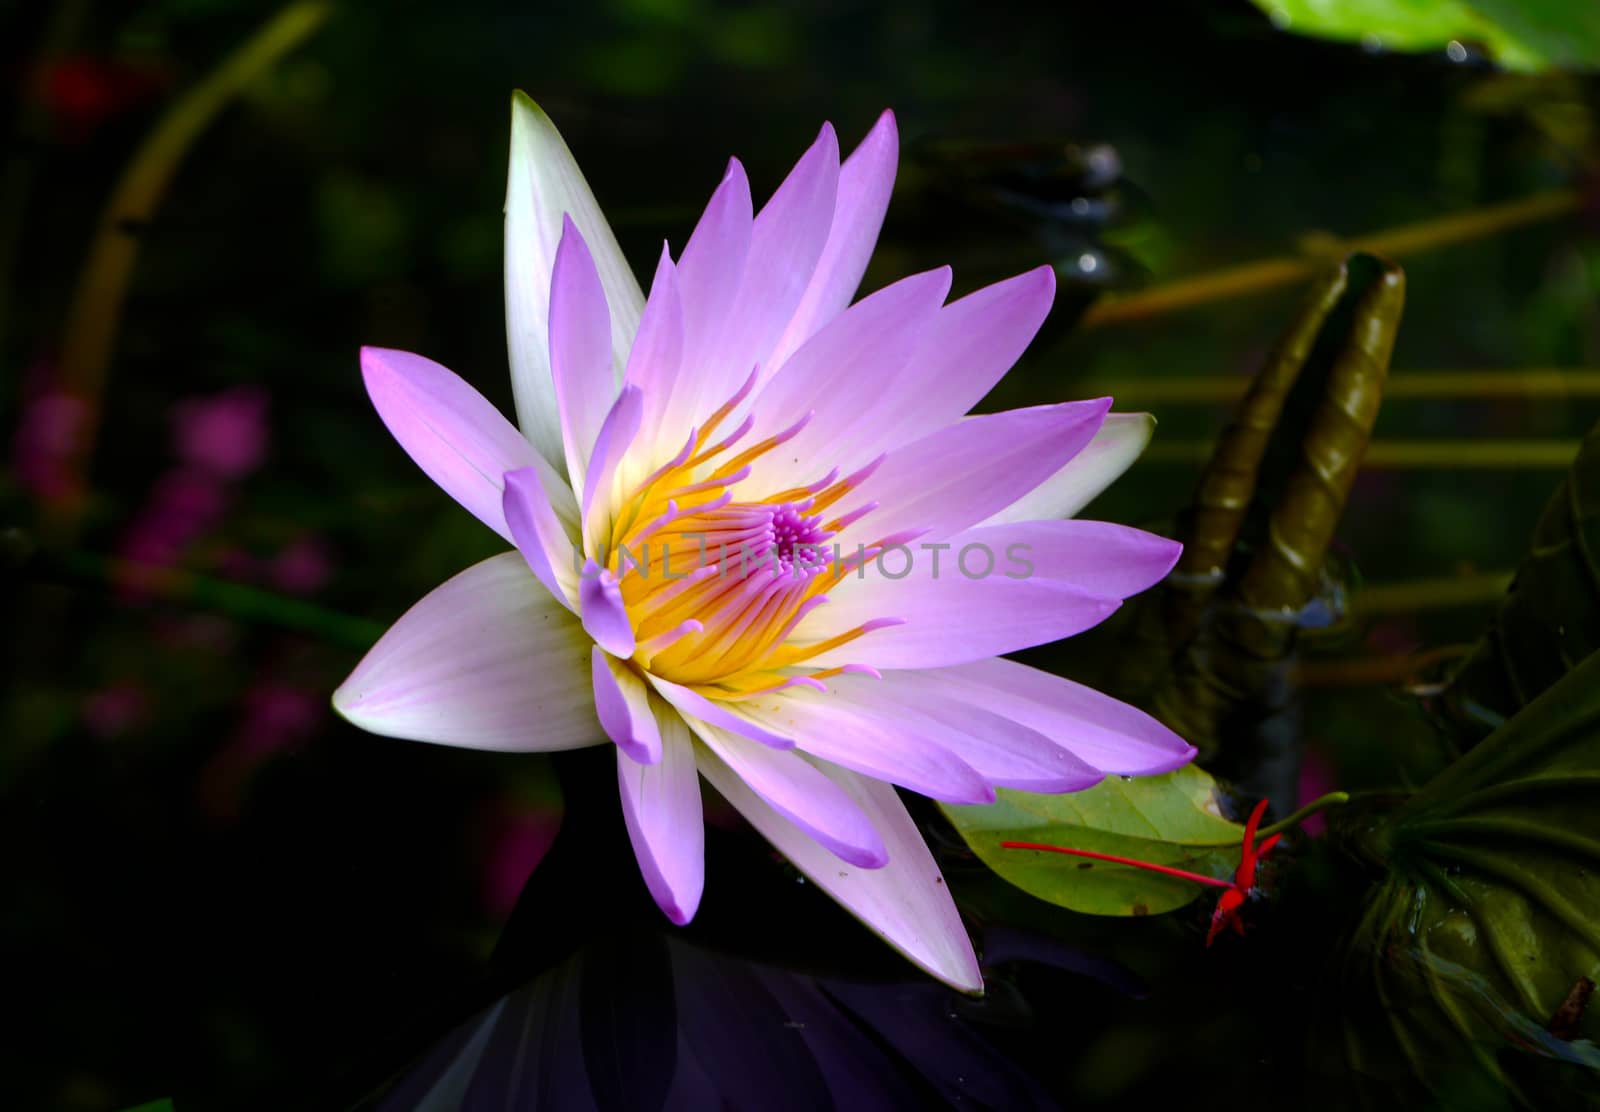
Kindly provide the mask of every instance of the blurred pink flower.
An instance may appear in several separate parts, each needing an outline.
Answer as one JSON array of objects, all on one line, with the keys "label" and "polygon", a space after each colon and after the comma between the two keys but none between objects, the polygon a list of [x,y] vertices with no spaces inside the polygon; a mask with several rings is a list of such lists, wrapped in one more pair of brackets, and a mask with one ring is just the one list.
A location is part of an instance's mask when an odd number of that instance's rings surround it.
[{"label": "blurred pink flower", "polygon": [[[68,463],[80,439],[84,425],[85,407],[82,400],[46,387],[25,401],[13,442],[12,455],[14,472],[22,488],[40,499],[49,500],[62,498],[69,494],[72,486]],[[45,376],[37,367],[28,377],[37,379]]]},{"label": "blurred pink flower", "polygon": [[96,736],[108,740],[126,733],[137,726],[147,718],[149,711],[149,697],[142,687],[130,681],[120,681],[88,695],[82,707],[84,725]]},{"label": "blurred pink flower", "polygon": [[[1337,771],[1326,757],[1311,748],[1303,752],[1297,788],[1296,808],[1303,806],[1337,789]],[[1327,825],[1325,815],[1319,812],[1302,822],[1299,828],[1309,837],[1319,837],[1324,833]]]},{"label": "blurred pink flower", "polygon": [[534,808],[506,803],[489,820],[489,846],[482,876],[481,895],[486,912],[497,920],[503,920],[510,915],[529,877],[553,844],[561,824],[560,807]]},{"label": "blurred pink flower", "polygon": [[323,587],[332,575],[333,567],[332,555],[325,542],[313,534],[305,534],[292,541],[273,558],[269,570],[272,583],[279,589],[292,594],[311,594]]},{"label": "blurred pink flower", "polygon": [[173,411],[173,434],[177,453],[184,463],[208,472],[222,479],[237,480],[256,470],[264,459],[269,441],[267,415],[270,399],[266,389],[243,385],[209,397],[192,399],[178,404]]}]

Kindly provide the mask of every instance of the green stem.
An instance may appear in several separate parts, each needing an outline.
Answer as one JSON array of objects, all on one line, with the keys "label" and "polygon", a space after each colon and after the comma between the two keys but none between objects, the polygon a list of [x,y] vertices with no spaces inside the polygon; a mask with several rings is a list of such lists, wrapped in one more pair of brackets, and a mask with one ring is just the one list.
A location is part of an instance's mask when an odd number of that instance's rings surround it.
[{"label": "green stem", "polygon": [[106,557],[86,552],[67,552],[54,563],[69,579],[110,586],[134,581],[143,590],[166,601],[195,606],[245,622],[311,635],[329,643],[362,652],[371,647],[384,630],[380,624],[268,591],[175,568]]},{"label": "green stem", "polygon": [[[1349,801],[1351,794],[1341,791],[1334,791],[1326,794],[1298,809],[1285,818],[1257,831],[1258,841],[1274,834],[1282,832],[1294,826],[1315,814],[1332,806],[1343,805]],[[1234,848],[1239,844],[1237,840],[1211,842],[1205,841],[1186,841],[1182,843],[1185,848]]]}]

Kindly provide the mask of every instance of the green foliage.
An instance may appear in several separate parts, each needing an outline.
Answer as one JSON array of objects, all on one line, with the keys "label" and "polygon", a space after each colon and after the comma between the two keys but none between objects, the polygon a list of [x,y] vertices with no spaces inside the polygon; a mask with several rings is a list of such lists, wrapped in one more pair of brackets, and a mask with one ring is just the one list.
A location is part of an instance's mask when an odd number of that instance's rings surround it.
[{"label": "green foliage", "polygon": [[1513,70],[1535,72],[1551,68],[1590,69],[1600,64],[1600,6],[1581,0],[1342,0],[1253,0],[1279,27],[1298,34],[1366,44],[1403,52],[1441,50],[1453,42],[1480,47],[1501,66]]},{"label": "green foliage", "polygon": [[1530,1055],[1600,1073],[1600,1018],[1592,1012],[1550,1022],[1582,979],[1600,979],[1600,653],[1591,656],[1390,815],[1371,824],[1357,843],[1362,855],[1389,873],[1372,895],[1343,961],[1345,1047],[1350,1063],[1367,1076],[1411,1075],[1437,1094],[1456,1084],[1464,1057],[1499,1082],[1515,1084],[1498,1052],[1512,1045]]},{"label": "green foliage", "polygon": [[1126,780],[1113,776],[1088,791],[1052,796],[1001,789],[997,803],[985,806],[942,805],[942,809],[981,860],[1009,882],[1050,903],[1088,914],[1127,916],[1166,912],[1185,906],[1202,893],[1194,883],[1122,865],[1033,851],[1000,848],[1003,841],[1027,841],[1097,851],[1225,878],[1237,867],[1243,828],[1221,817],[1215,780],[1192,764],[1167,775]]},{"label": "green foliage", "polygon": [[1575,665],[1600,649],[1600,428],[1598,424],[1590,433],[1569,472],[1548,503],[1535,530],[1530,550],[1486,633],[1454,677],[1447,701],[1448,708],[1465,741],[1470,745],[1548,688]]}]

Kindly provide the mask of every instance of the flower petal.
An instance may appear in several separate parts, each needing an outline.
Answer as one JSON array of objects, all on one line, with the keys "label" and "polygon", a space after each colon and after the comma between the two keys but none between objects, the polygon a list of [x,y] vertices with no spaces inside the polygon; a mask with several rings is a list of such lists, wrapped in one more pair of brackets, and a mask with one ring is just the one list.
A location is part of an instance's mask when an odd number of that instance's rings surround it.
[{"label": "flower petal", "polygon": [[1000,715],[975,700],[953,699],[940,678],[940,670],[886,671],[881,679],[862,675],[842,675],[829,681],[828,697],[858,705],[869,704],[900,718],[908,732],[953,754],[991,785],[1039,793],[1075,792],[1094,786],[1106,774],[1036,730]]},{"label": "flower petal", "polygon": [[943,308],[922,333],[922,343],[909,361],[908,370],[886,391],[880,402],[889,412],[882,434],[881,448],[892,449],[959,420],[990,392],[1024,353],[1048,315],[1055,295],[1055,271],[1046,265],[983,288]]},{"label": "flower petal", "polygon": [[972,416],[892,451],[855,493],[854,499],[881,505],[842,535],[844,547],[910,530],[924,531],[937,541],[989,517],[1044,481],[1089,443],[1100,426],[1111,399],[1101,399]]},{"label": "flower petal", "polygon": [[608,568],[602,568],[591,559],[586,562],[579,586],[580,613],[583,629],[597,645],[622,660],[631,657],[635,648],[635,636],[626,610],[617,576]]},{"label": "flower petal", "polygon": [[691,425],[674,423],[665,410],[679,388],[678,380],[684,363],[685,324],[677,271],[664,244],[635,342],[630,353],[624,378],[625,384],[639,388],[643,395],[641,430],[636,447],[623,460],[621,478],[625,485],[639,482],[677,452],[688,435]]},{"label": "flower petal", "polygon": [[591,672],[595,705],[600,724],[610,738],[631,760],[643,764],[656,764],[662,759],[663,741],[649,702],[649,690],[638,675],[595,645],[591,657]]},{"label": "flower petal", "polygon": [[874,870],[841,868],[839,860],[761,800],[726,764],[702,749],[700,756],[700,772],[749,822],[811,880],[867,926],[930,975],[964,992],[981,993],[984,983],[972,945],[937,866],[917,828],[891,786],[844,770],[825,766],[821,769],[864,810],[882,837],[889,854],[889,864]]},{"label": "flower petal", "polygon": [[779,489],[812,482],[834,465],[850,473],[883,450],[881,434],[885,420],[893,421],[893,411],[880,405],[883,383],[898,374],[922,345],[925,330],[935,318],[950,288],[951,272],[947,266],[899,280],[857,302],[811,337],[760,390],[751,408],[755,421],[750,439],[759,440],[778,432],[809,412],[813,419],[779,452],[769,453],[755,461],[749,481],[753,488]]},{"label": "flower petal", "polygon": [[574,492],[583,491],[585,470],[603,422],[618,394],[613,369],[609,312],[600,278],[584,239],[569,215],[562,215],[562,231],[553,266],[549,311],[549,335],[551,370],[560,419],[565,462]]},{"label": "flower petal", "polygon": [[839,170],[837,139],[830,125],[824,125],[820,134],[754,220],[749,251],[743,277],[713,352],[707,352],[707,362],[693,368],[693,377],[680,382],[681,401],[674,401],[673,414],[682,416],[680,423],[696,425],[734,394],[758,364],[766,373],[774,369],[766,362],[806,290],[826,242],[833,218]]},{"label": "flower petal", "polygon": [[475,565],[439,586],[406,612],[379,640],[332,697],[335,709],[355,725],[380,735],[477,749],[535,751],[571,749],[602,742],[587,684],[589,644],[575,620],[530,574],[522,556],[511,551]]},{"label": "flower petal", "polygon": [[873,698],[874,691],[848,682],[858,677],[841,676],[831,680],[825,693],[802,687],[792,688],[771,699],[748,700],[742,711],[754,720],[792,736],[797,747],[814,756],[868,776],[904,786],[929,797],[955,803],[991,803],[996,797],[982,775],[949,749],[937,743],[938,730],[922,719],[904,715],[899,708]]},{"label": "flower petal", "polygon": [[797,753],[778,751],[707,723],[689,719],[687,725],[712,753],[736,774],[764,802],[843,861],[864,869],[881,868],[888,862],[888,854],[883,841],[860,806],[831,779]]},{"label": "flower petal", "polygon": [[686,726],[676,714],[663,708],[658,725],[662,747],[660,763],[642,765],[619,750],[618,777],[624,819],[645,883],[653,898],[672,922],[681,926],[692,920],[702,896],[704,881],[704,828],[699,784],[693,740]]},{"label": "flower petal", "polygon": [[[868,571],[865,581],[850,581],[850,589],[831,591],[829,603],[816,609],[795,628],[796,642],[820,641],[884,616],[903,617],[903,623],[874,630],[863,637],[812,657],[806,663],[825,668],[857,662],[883,669],[942,667],[1012,652],[1072,636],[1100,623],[1118,608],[1120,602],[1066,583],[1036,578],[1010,578],[998,571],[983,578],[967,579],[946,566],[938,577],[929,574],[927,553],[889,550],[884,561],[899,561],[906,554],[913,572],[901,580],[888,579],[876,563]],[[884,564],[891,573],[899,571],[899,563]]]},{"label": "flower petal", "polygon": [[613,488],[618,466],[638,433],[642,415],[642,393],[636,386],[624,386],[602,423],[589,461],[580,505],[587,552],[595,551],[595,539],[600,533],[601,516],[611,514]]},{"label": "flower petal", "polygon": [[501,507],[504,473],[535,465],[537,453],[509,421],[465,381],[436,362],[408,352],[368,347],[361,349],[361,365],[365,384],[375,408],[393,436],[431,479],[470,512],[509,541],[512,537]]},{"label": "flower petal", "polygon": [[504,478],[503,511],[512,539],[541,583],[570,610],[576,612],[578,600],[578,578],[573,569],[573,543],[552,506],[546,486],[537,468],[529,467],[507,473]]},{"label": "flower petal", "polygon": [[[682,253],[677,273],[683,316],[683,366],[691,370],[714,365],[749,264],[753,228],[752,205],[748,181],[741,163],[733,158]],[[670,450],[676,450],[689,429],[704,419],[706,410],[697,408],[703,399],[696,380],[664,381],[658,374],[659,399],[647,388],[657,423],[646,427],[670,443]],[[710,399],[713,407],[724,399]]]},{"label": "flower petal", "polygon": [[790,355],[849,305],[865,272],[880,231],[893,188],[898,157],[898,136],[895,116],[887,109],[840,169],[835,209],[826,244],[802,299],[767,363],[774,368],[780,367]]},{"label": "flower petal", "polygon": [[983,524],[1054,519],[1074,516],[1128,469],[1148,444],[1156,424],[1153,416],[1141,413],[1129,414],[1111,413],[1087,446],[1055,473],[1007,507],[989,517]]},{"label": "flower petal", "polygon": [[967,530],[950,539],[951,550],[958,555],[967,545],[976,545],[1019,564],[1017,570],[1029,577],[1070,583],[1095,594],[1120,599],[1142,592],[1163,579],[1177,562],[1183,545],[1159,535],[1117,524],[1088,520],[1050,520],[989,525]]},{"label": "flower petal", "polygon": [[764,729],[746,717],[732,712],[726,705],[714,702],[688,688],[649,674],[649,682],[662,697],[689,720],[697,720],[740,735],[774,749],[785,750],[795,748],[795,742],[782,735]]},{"label": "flower petal", "polygon": [[505,229],[505,285],[508,344],[519,425],[541,454],[557,470],[565,467],[560,421],[551,371],[547,331],[553,267],[565,215],[569,215],[590,248],[609,307],[614,384],[619,381],[623,363],[639,324],[644,299],[638,284],[579,168],[554,124],[531,99],[519,91],[513,95]]},{"label": "flower petal", "polygon": [[1002,659],[988,659],[923,673],[927,682],[939,685],[949,696],[978,705],[1042,733],[1108,775],[1153,775],[1168,772],[1189,763],[1197,750],[1151,716],[1091,688],[1016,662]]}]

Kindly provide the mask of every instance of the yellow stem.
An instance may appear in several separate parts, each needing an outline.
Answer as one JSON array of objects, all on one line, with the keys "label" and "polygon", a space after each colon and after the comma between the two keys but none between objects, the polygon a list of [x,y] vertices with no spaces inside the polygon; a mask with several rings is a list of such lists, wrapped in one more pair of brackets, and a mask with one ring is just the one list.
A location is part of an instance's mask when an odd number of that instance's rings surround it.
[{"label": "yellow stem", "polygon": [[1351,251],[1365,251],[1397,258],[1444,246],[1490,236],[1506,230],[1563,216],[1576,211],[1582,200],[1575,190],[1554,190],[1510,202],[1376,232],[1346,241],[1331,237],[1320,237],[1314,252],[1306,256],[1269,259],[1226,268],[1162,284],[1124,297],[1102,299],[1090,307],[1079,323],[1084,328],[1140,320],[1204,304],[1266,291],[1301,280],[1326,267],[1328,260]]},{"label": "yellow stem", "polygon": [[[1511,398],[1550,399],[1600,397],[1600,368],[1532,368],[1483,371],[1433,371],[1390,374],[1384,388],[1384,400],[1486,400]],[[1242,397],[1251,380],[1236,376],[1205,376],[1161,378],[1138,377],[1085,385],[1079,392],[1086,397],[1113,395],[1120,407],[1184,404],[1231,403]]]},{"label": "yellow stem", "polygon": [[[1577,454],[1579,442],[1560,440],[1441,440],[1410,440],[1374,441],[1366,451],[1362,465],[1369,469],[1566,469]],[[1157,463],[1202,464],[1211,457],[1214,445],[1206,440],[1173,440],[1151,444],[1142,458]]]},{"label": "yellow stem", "polygon": [[70,470],[78,494],[62,501],[52,525],[58,534],[70,531],[82,509],[82,495],[100,420],[101,403],[125,297],[141,243],[140,233],[153,216],[184,155],[219,113],[248,85],[319,28],[330,13],[330,4],[305,0],[286,5],[212,73],[171,106],[129,162],[104,209],[66,318],[59,368],[62,389],[83,402],[83,424]]},{"label": "yellow stem", "polygon": [[1511,571],[1496,571],[1476,575],[1428,578],[1408,581],[1367,585],[1356,590],[1354,594],[1355,609],[1360,616],[1416,612],[1421,610],[1483,605],[1498,601],[1510,586],[1513,576]]}]

